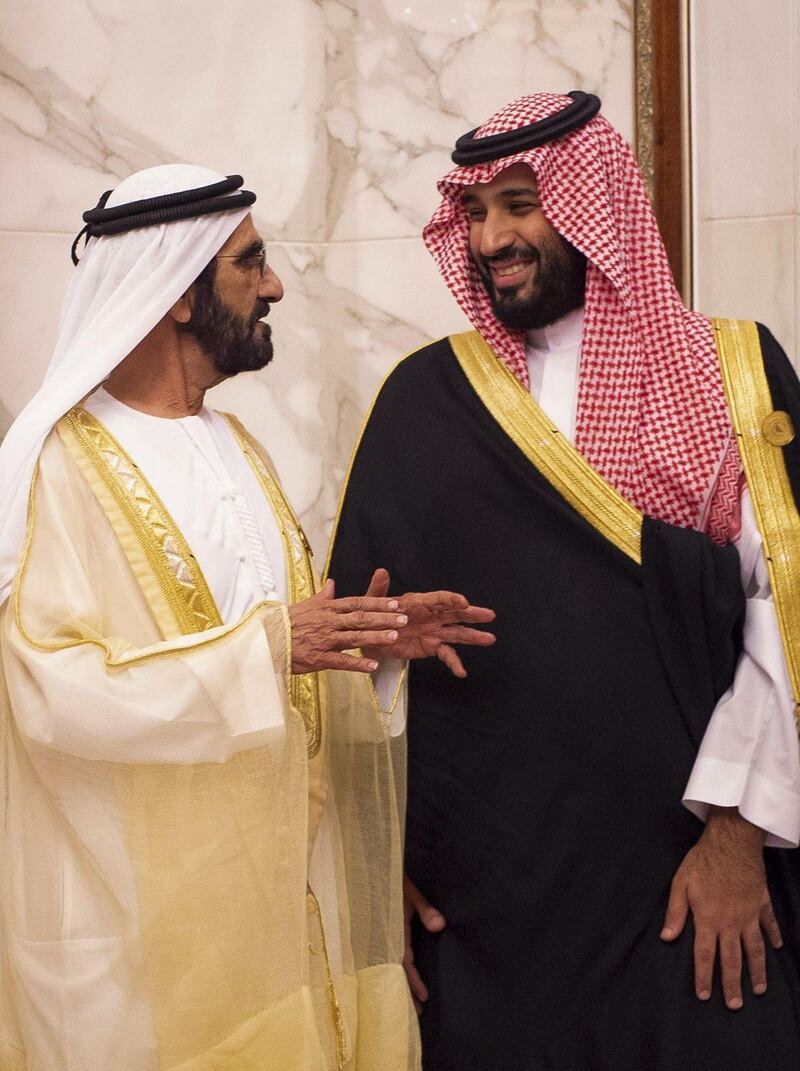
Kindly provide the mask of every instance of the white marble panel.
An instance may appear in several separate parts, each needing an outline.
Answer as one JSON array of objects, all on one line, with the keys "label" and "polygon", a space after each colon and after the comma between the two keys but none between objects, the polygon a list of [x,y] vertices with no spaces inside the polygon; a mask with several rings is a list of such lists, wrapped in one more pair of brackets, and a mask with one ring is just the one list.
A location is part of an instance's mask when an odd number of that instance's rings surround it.
[{"label": "white marble panel", "polygon": [[701,222],[698,243],[699,278],[697,307],[705,314],[761,321],[767,325],[789,355],[793,354],[795,346],[795,290],[796,282],[795,238],[796,222],[792,215],[757,219],[711,220]]},{"label": "white marble panel", "polygon": [[37,387],[53,346],[62,289],[71,271],[67,250],[83,209],[130,171],[156,163],[187,158],[228,172],[240,171],[259,196],[255,216],[261,231],[277,240],[270,257],[287,285],[287,297],[273,312],[276,359],[263,373],[223,385],[214,392],[213,403],[235,410],[270,449],[316,548],[322,554],[349,456],[378,382],[399,357],[430,338],[467,327],[417,235],[437,200],[435,181],[448,167],[453,139],[511,98],[540,89],[590,88],[602,95],[605,112],[629,138],[632,130],[631,0],[437,0],[284,0],[160,3],[155,0],[31,0],[0,7],[0,232],[0,326],[3,348],[0,403],[10,417]]},{"label": "white marble panel", "polygon": [[11,421],[24,406],[39,386],[55,344],[58,315],[64,290],[74,269],[69,256],[71,237],[57,234],[0,232],[0,437],[5,433]]},{"label": "white marble panel", "polygon": [[723,218],[785,214],[795,209],[794,96],[797,92],[794,57],[797,8],[796,0],[692,0],[692,37],[694,56],[695,143],[698,156],[697,208],[699,218]]},{"label": "white marble panel", "polygon": [[800,213],[800,0],[793,0],[793,67],[792,98],[794,124],[793,129],[794,157],[794,213]]},{"label": "white marble panel", "polygon": [[549,0],[536,4],[505,0],[335,0],[324,0],[328,37],[326,120],[332,181],[328,193],[328,235],[334,239],[377,238],[417,235],[437,202],[435,182],[451,166],[448,155],[457,136],[478,124],[511,99],[533,91],[583,89],[596,91],[604,101],[604,112],[630,140],[633,126],[631,0]]},{"label": "white marble panel", "polygon": [[307,240],[321,237],[324,217],[325,140],[320,137],[324,82],[324,39],[321,10],[316,1],[229,0],[225,5],[193,0],[168,5],[151,0],[73,0],[69,3],[32,0],[0,7],[0,142],[5,160],[0,179],[0,228],[77,232],[80,211],[94,204],[98,194],[132,171],[156,163],[185,160],[244,175],[248,187],[261,194],[261,214],[274,234]]},{"label": "white marble panel", "polygon": [[[276,357],[264,372],[229,381],[209,393],[210,404],[235,411],[271,452],[291,499],[306,525],[312,544],[322,555],[336,509],[341,483],[364,417],[383,377],[403,355],[434,337],[469,328],[438,274],[432,259],[418,240],[401,239],[336,245],[271,244],[270,261],[284,282],[286,297],[271,312]],[[69,257],[70,235],[0,232],[0,351],[4,375],[0,378],[0,436],[39,386],[54,346],[61,299],[73,269]]]}]

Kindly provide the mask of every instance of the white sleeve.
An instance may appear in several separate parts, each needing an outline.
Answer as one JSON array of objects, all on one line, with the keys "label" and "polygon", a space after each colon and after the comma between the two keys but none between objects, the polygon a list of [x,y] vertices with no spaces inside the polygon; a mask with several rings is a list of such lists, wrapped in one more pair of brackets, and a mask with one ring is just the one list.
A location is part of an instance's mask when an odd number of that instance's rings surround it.
[{"label": "white sleeve", "polygon": [[710,805],[737,807],[743,817],[768,832],[764,844],[775,847],[796,847],[800,841],[800,759],[793,699],[761,542],[749,494],[745,491],[742,502],[742,528],[738,542],[744,590],[747,598],[743,649],[732,686],[718,702],[703,738],[683,799],[685,806],[704,821]]},{"label": "white sleeve", "polygon": [[379,661],[378,669],[373,673],[373,680],[382,718],[389,731],[390,736],[395,737],[402,734],[406,725],[407,692],[406,681],[406,672],[407,663],[401,660],[385,658]]}]

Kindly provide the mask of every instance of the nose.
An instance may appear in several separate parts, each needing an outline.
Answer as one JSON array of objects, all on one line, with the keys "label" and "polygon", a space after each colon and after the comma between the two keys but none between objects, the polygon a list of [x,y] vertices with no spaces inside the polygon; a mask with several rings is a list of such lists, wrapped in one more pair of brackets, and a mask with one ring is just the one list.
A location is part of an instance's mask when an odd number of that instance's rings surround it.
[{"label": "nose", "polygon": [[271,303],[279,302],[284,297],[284,289],[281,280],[270,266],[266,265],[259,285],[258,296],[267,300]]},{"label": "nose", "polygon": [[514,231],[507,214],[489,211],[481,225],[479,251],[482,256],[491,257],[507,247],[514,244],[515,236]]}]

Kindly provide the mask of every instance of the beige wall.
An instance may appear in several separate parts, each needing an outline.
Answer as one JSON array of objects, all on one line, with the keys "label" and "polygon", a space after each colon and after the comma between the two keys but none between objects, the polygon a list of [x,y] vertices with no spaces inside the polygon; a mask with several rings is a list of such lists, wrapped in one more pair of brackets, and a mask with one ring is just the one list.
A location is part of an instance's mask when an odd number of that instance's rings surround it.
[{"label": "beige wall", "polygon": [[695,197],[695,304],[703,313],[760,320],[768,325],[794,361],[800,336],[798,289],[800,244],[800,174],[797,151],[800,110],[800,76],[798,72],[798,32],[800,21],[800,0],[691,0],[690,39],[692,66]]},{"label": "beige wall", "polygon": [[269,241],[269,257],[286,284],[287,298],[271,315],[277,356],[267,371],[217,388],[216,405],[235,410],[270,449],[313,543],[321,551],[335,512],[339,487],[364,413],[382,376],[402,354],[434,337],[466,326],[419,239],[420,228],[437,201],[435,179],[448,169],[452,141],[508,100],[531,91],[585,89],[601,95],[605,112],[629,138],[632,130],[631,0],[225,0],[28,0],[0,6],[0,389],[0,434],[39,384],[53,345],[61,296],[72,271],[68,251],[83,210],[133,169],[182,159],[241,174],[259,198],[253,215]]}]

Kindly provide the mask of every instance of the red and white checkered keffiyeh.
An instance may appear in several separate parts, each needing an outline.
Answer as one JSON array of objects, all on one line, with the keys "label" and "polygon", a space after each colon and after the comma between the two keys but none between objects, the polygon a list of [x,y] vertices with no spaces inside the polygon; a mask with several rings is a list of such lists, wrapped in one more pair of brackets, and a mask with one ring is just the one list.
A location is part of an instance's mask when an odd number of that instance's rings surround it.
[{"label": "red and white checkered keffiyeh", "polygon": [[[462,198],[464,186],[491,181],[502,170],[522,161],[536,174],[543,213],[554,229],[588,257],[585,312],[576,425],[576,446],[593,467],[642,512],[673,524],[705,531],[717,542],[727,542],[738,530],[741,465],[727,409],[710,320],[686,308],[676,290],[653,212],[633,153],[616,130],[600,114],[583,127],[558,140],[494,161],[452,170],[437,184],[443,199],[424,231],[424,239],[452,293],[476,330],[527,388],[528,380],[524,333],[509,329],[498,321],[468,249],[468,220]],[[541,93],[520,98],[501,109],[475,133],[479,137],[515,129],[545,117],[572,102],[565,96]]]}]

